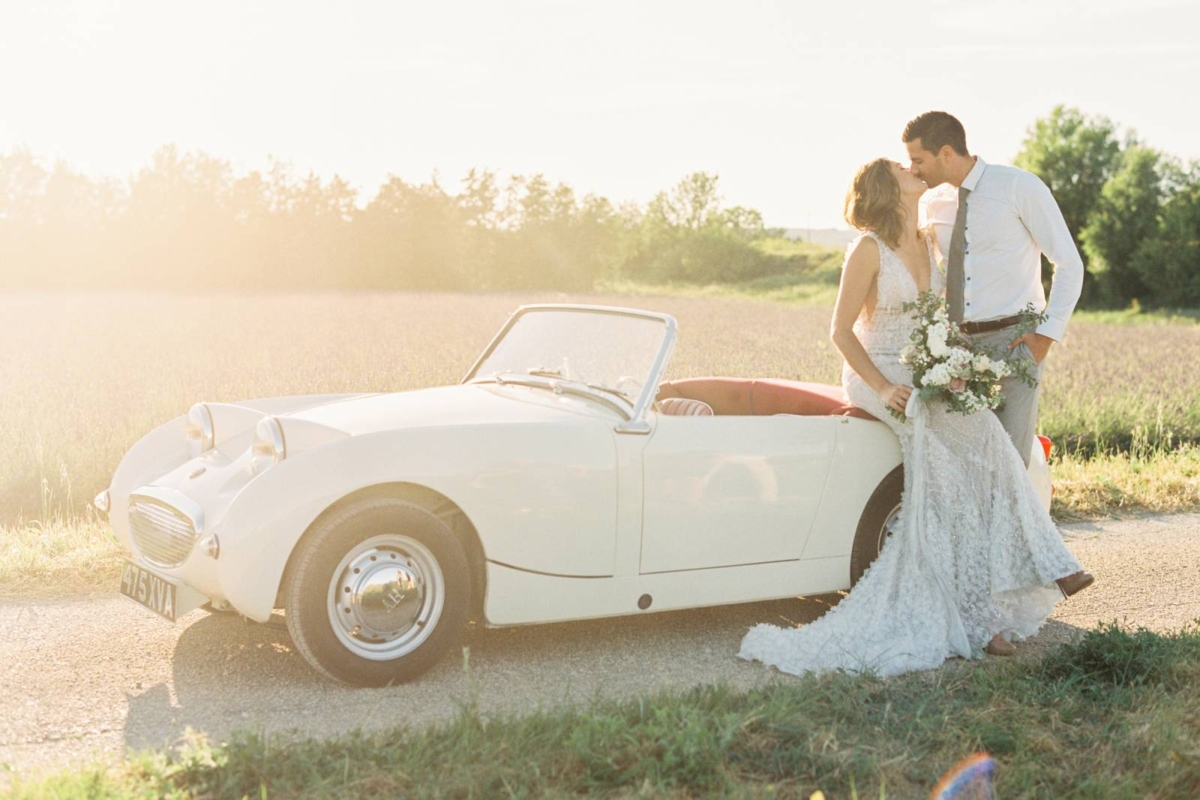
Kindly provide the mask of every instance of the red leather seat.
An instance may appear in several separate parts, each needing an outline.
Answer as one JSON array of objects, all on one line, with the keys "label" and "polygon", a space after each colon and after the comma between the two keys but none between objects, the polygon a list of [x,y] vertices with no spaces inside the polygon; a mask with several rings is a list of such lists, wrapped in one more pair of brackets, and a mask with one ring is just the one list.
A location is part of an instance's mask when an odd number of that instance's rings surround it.
[{"label": "red leather seat", "polygon": [[667,397],[658,402],[661,413],[670,416],[713,416],[713,411],[711,407],[702,401],[691,398]]},{"label": "red leather seat", "polygon": [[876,419],[864,410],[848,404],[840,387],[830,385],[779,379],[759,379],[715,377],[674,380],[660,383],[657,399],[682,398],[699,400],[709,405],[717,415],[751,416],[776,414],[852,416],[868,419]]}]

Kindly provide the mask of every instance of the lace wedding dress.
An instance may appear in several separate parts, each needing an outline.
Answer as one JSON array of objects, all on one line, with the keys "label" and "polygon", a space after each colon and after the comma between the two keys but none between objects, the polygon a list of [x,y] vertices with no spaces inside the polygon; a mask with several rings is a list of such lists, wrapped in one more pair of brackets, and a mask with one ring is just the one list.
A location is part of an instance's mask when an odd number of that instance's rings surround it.
[{"label": "lace wedding dress", "polygon": [[[986,411],[968,415],[952,412],[936,401],[927,404],[922,446],[914,448],[914,424],[893,418],[875,392],[845,365],[842,384],[851,403],[866,410],[891,427],[899,437],[905,465],[904,510],[891,538],[848,596],[818,620],[795,629],[758,624],[744,638],[739,655],[794,674],[824,670],[873,671],[882,676],[936,667],[949,657],[979,658],[995,633],[1015,641],[1036,634],[1061,596],[1053,581],[1080,569],[1038,498],[1021,459],[994,413]],[[918,289],[901,258],[872,233],[879,244],[880,260],[874,313],[862,312],[853,329],[877,367],[892,383],[912,385],[911,371],[898,361],[915,322],[902,305],[917,298]],[[931,264],[931,291],[944,292],[945,277]],[[914,476],[923,471],[918,482],[922,496],[913,497]],[[920,463],[913,463],[914,449],[921,451]],[[913,518],[923,518],[922,525],[911,525]]]}]

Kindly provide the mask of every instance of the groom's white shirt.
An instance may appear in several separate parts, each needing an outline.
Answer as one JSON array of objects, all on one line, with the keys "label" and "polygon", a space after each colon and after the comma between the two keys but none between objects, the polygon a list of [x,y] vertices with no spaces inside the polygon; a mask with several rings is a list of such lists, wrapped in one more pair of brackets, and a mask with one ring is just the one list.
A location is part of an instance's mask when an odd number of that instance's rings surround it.
[{"label": "groom's white shirt", "polygon": [[[1049,189],[1036,175],[1016,167],[987,164],[981,157],[961,184],[968,189],[964,273],[964,320],[977,322],[1013,316],[1031,303],[1049,317],[1036,331],[1057,341],[1061,340],[1070,316],[1081,294],[1084,270],[1082,260],[1058,206]],[[958,188],[946,183],[927,191],[922,198],[923,216],[934,232],[940,255],[947,252],[958,209]],[[1042,287],[1040,255],[1044,252],[1054,266],[1053,279],[1048,303]]]}]

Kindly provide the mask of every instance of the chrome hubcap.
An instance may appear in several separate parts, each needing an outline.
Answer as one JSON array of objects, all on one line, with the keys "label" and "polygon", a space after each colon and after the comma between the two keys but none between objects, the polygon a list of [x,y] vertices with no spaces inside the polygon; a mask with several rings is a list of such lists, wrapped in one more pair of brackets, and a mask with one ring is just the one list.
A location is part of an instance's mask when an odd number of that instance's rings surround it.
[{"label": "chrome hubcap", "polygon": [[889,514],[881,527],[877,544],[877,553],[881,551],[887,538],[891,536],[898,530],[902,508],[899,503]]},{"label": "chrome hubcap", "polygon": [[339,640],[356,655],[373,660],[395,659],[413,651],[430,635],[442,611],[445,597],[444,578],[435,558],[425,546],[412,538],[396,534],[385,534],[362,541],[348,552],[334,571],[329,589],[327,610],[332,627]]},{"label": "chrome hubcap", "polygon": [[[363,563],[368,559],[360,558],[356,563],[361,565],[363,573],[359,580],[349,579],[342,592],[352,595],[352,607],[356,616],[369,635],[386,637],[397,631],[407,630],[416,622],[424,594],[424,586],[411,562],[375,564]],[[354,566],[354,571],[360,570],[360,566]],[[395,558],[393,553],[389,558]]]}]

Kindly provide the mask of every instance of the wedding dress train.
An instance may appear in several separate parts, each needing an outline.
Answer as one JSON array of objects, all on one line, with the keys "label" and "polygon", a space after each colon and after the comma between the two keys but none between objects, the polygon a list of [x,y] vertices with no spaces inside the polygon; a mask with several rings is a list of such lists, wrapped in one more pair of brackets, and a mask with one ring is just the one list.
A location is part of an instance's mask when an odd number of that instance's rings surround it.
[{"label": "wedding dress train", "polygon": [[[889,425],[899,437],[905,465],[904,512],[878,557],[847,596],[819,620],[793,629],[759,623],[745,635],[739,655],[791,673],[832,670],[873,671],[882,676],[936,667],[949,657],[976,658],[997,632],[1014,641],[1038,632],[1061,596],[1054,581],[1080,569],[1037,496],[1022,460],[996,416],[988,411],[967,415],[948,411],[940,402],[927,403],[925,428],[919,448],[915,446],[913,424],[893,418],[875,392],[846,365],[842,381],[848,399]],[[912,385],[911,371],[898,361],[915,322],[902,305],[917,298],[918,289],[904,263],[879,237],[875,237],[880,253],[876,306],[869,318],[864,311],[853,328],[878,369],[893,383]],[[944,276],[931,265],[931,291],[944,291]]]}]

